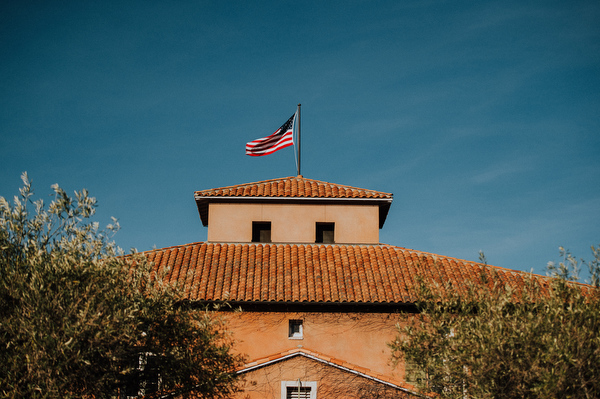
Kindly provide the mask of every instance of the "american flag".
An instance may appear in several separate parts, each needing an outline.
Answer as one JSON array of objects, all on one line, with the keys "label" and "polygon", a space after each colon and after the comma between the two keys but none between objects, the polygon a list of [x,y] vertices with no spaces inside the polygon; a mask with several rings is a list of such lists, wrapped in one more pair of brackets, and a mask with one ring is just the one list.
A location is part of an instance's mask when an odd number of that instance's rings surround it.
[{"label": "american flag", "polygon": [[269,136],[257,139],[250,142],[246,143],[246,155],[255,156],[260,156],[267,155],[286,147],[293,145],[293,129],[295,118],[298,113],[294,113],[282,126]]}]

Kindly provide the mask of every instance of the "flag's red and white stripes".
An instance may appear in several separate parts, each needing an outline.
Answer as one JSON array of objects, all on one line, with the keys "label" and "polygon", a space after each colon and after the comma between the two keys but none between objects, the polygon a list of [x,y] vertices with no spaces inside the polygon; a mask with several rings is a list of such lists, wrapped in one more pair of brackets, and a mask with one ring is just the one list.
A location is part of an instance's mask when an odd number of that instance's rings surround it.
[{"label": "flag's red and white stripes", "polygon": [[252,156],[261,156],[270,154],[276,151],[294,144],[293,139],[293,128],[295,119],[297,112],[288,119],[288,121],[282,125],[279,129],[269,136],[251,141],[251,142],[246,143],[246,154]]}]

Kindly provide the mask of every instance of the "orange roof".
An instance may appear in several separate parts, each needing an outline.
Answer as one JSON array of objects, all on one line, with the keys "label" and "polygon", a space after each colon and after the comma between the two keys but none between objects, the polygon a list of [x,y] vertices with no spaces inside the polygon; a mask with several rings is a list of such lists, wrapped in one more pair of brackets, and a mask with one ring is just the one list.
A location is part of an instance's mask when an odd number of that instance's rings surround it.
[{"label": "orange roof", "polygon": [[368,202],[379,204],[379,221],[380,229],[383,225],[393,199],[393,194],[330,183],[305,178],[301,176],[292,176],[282,178],[198,191],[194,193],[201,220],[204,226],[208,226],[208,206],[210,202],[250,201],[257,202],[278,200],[287,202],[297,201],[325,202],[323,201],[359,202],[363,203]]},{"label": "orange roof", "polygon": [[205,190],[195,192],[195,197],[274,197],[313,198],[355,198],[392,199],[392,194],[331,183],[305,178],[301,176],[291,176],[289,177],[275,179]]},{"label": "orange roof", "polygon": [[273,244],[247,243],[212,243],[200,242],[185,245],[149,251],[144,254],[155,264],[156,269],[168,270],[166,279],[183,287],[187,299],[195,301],[216,301],[278,303],[410,304],[417,300],[417,276],[422,273],[439,281],[450,282],[456,287],[464,286],[465,281],[482,282],[481,273],[486,268],[497,272],[496,280],[515,288],[522,287],[530,274],[388,245]]}]

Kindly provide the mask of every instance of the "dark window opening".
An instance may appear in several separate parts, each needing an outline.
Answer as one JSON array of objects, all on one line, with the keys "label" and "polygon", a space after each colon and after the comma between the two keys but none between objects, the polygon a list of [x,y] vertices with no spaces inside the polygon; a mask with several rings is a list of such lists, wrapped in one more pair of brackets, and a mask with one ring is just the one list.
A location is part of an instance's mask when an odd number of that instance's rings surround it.
[{"label": "dark window opening", "polygon": [[271,243],[271,222],[253,222],[252,227],[252,242],[264,242]]},{"label": "dark window opening", "polygon": [[157,392],[159,388],[160,382],[158,359],[153,353],[140,353],[132,356],[130,372],[125,376],[125,387],[121,393],[120,397],[125,399],[130,398],[135,398]]},{"label": "dark window opening", "polygon": [[292,339],[302,339],[303,337],[303,321],[301,320],[289,320],[289,330],[288,337]]},{"label": "dark window opening", "polygon": [[334,243],[334,223],[322,223],[316,222],[316,238],[315,243]]}]

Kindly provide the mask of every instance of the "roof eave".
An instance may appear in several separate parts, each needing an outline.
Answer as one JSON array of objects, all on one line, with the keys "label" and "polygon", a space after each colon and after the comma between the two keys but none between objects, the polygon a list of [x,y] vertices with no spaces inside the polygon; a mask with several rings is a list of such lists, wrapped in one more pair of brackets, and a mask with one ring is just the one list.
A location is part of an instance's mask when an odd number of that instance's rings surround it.
[{"label": "roof eave", "polygon": [[311,301],[277,300],[246,300],[224,299],[215,299],[211,300],[201,299],[189,300],[183,301],[201,307],[208,305],[221,304],[226,303],[227,307],[222,308],[221,310],[233,310],[241,308],[245,311],[250,312],[256,311],[261,312],[318,312],[349,313],[356,312],[361,313],[365,312],[374,313],[395,313],[399,312],[408,313],[418,313],[419,309],[416,305],[416,300],[389,302],[367,301],[329,301],[315,300]]},{"label": "roof eave", "polygon": [[208,226],[209,220],[208,205],[211,203],[305,203],[309,202],[314,204],[335,202],[340,203],[359,203],[364,205],[369,204],[379,205],[379,229],[383,227],[393,200],[393,198],[343,198],[321,197],[267,197],[263,196],[259,197],[219,196],[200,196],[195,194],[194,196],[203,226]]}]

